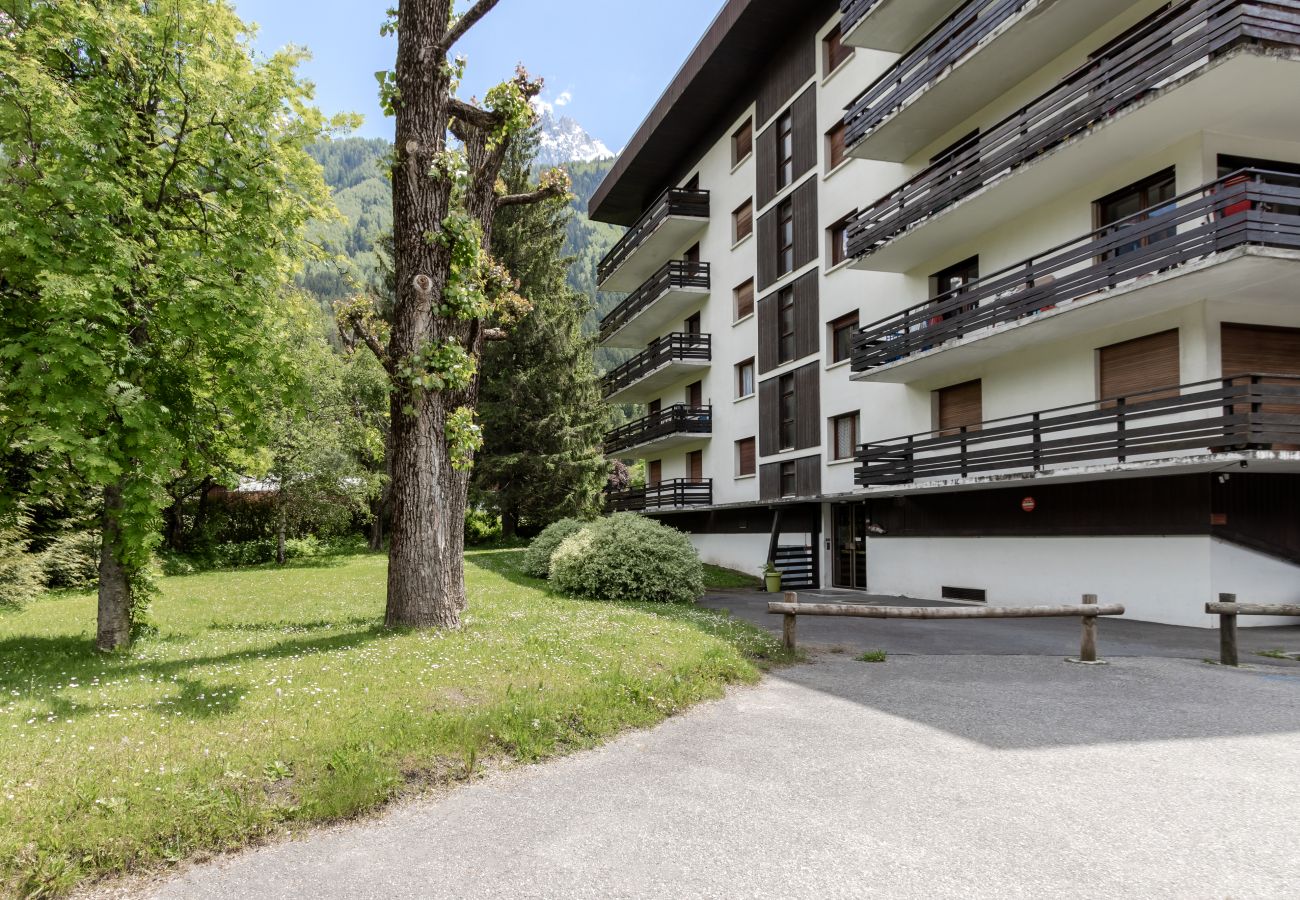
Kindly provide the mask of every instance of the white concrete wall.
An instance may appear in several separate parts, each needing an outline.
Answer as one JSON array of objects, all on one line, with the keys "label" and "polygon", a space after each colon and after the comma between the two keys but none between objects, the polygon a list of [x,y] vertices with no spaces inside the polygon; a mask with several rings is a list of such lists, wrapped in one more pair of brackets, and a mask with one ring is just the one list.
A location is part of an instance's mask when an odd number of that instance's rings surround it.
[{"label": "white concrete wall", "polygon": [[[1204,604],[1216,600],[1219,592],[1236,592],[1240,602],[1280,603],[1300,601],[1300,567],[1204,536],[1180,537],[958,538],[893,538],[868,540],[868,583],[870,592],[939,600],[944,585],[985,589],[990,606],[1010,606],[1079,603],[1083,594],[1096,593],[1102,603],[1122,603],[1127,607],[1126,618],[1203,628],[1216,627],[1218,617],[1205,615]],[[1242,627],[1295,622],[1262,617],[1242,617]]]},{"label": "white concrete wall", "polygon": [[[757,579],[766,560],[770,536],[766,533],[752,532],[731,534],[696,534],[689,536],[704,562],[752,575]],[[671,517],[664,520],[666,524],[671,524]]]}]

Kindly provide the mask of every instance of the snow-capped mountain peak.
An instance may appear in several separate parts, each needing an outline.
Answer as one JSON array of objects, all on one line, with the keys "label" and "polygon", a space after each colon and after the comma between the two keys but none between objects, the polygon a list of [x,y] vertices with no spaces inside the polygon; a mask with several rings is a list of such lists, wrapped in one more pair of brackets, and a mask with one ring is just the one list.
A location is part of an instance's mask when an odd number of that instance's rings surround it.
[{"label": "snow-capped mountain peak", "polygon": [[585,162],[613,157],[614,153],[601,141],[588,134],[578,123],[568,116],[556,117],[550,109],[542,108],[540,112],[540,139],[536,163],[543,168],[578,161]]}]

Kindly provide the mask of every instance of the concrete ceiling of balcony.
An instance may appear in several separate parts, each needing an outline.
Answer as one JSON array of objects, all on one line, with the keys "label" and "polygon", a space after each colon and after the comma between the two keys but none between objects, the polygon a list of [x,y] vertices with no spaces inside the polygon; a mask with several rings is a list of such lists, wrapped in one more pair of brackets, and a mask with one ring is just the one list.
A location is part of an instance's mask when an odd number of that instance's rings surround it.
[{"label": "concrete ceiling of balcony", "polygon": [[[594,220],[631,226],[655,197],[676,181],[699,154],[702,147],[718,140],[753,100],[771,59],[784,44],[802,33],[810,34],[838,9],[838,0],[728,0],[625,148],[589,203],[589,213]],[[644,47],[646,53],[660,52],[656,47]]]},{"label": "concrete ceiling of balcony", "polygon": [[606,453],[606,457],[621,459],[642,459],[657,456],[669,450],[686,448],[693,449],[702,448],[710,441],[711,435],[684,432],[668,435],[618,451]]},{"label": "concrete ceiling of balcony", "polygon": [[1300,302],[1295,285],[1300,284],[1300,251],[1245,245],[1176,269],[1148,276],[1111,291],[1103,291],[1006,324],[984,328],[965,337],[898,362],[853,375],[853,380],[866,382],[907,383],[918,389],[940,387],[966,377],[977,377],[981,367],[993,359],[1004,358],[1018,351],[1082,336],[1107,327],[1206,301],[1241,307],[1287,310],[1300,317]]},{"label": "concrete ceiling of balcony", "polygon": [[883,0],[842,37],[847,45],[898,53],[906,51],[965,0]]},{"label": "concrete ceiling of balcony", "polygon": [[672,215],[664,218],[661,222],[598,287],[603,291],[630,292],[639,287],[659,271],[662,266],[677,255],[689,241],[704,231],[710,220],[701,217]]},{"label": "concrete ceiling of balcony", "polygon": [[652,340],[680,325],[685,318],[703,303],[710,293],[709,289],[669,287],[661,294],[619,328],[600,342],[602,346],[643,348]]},{"label": "concrete ceiling of balcony", "polygon": [[1196,133],[1247,134],[1259,140],[1300,141],[1300,55],[1261,51],[1244,46],[1164,87],[1150,97],[998,179],[920,223],[851,265],[855,268],[872,271],[909,272],[1043,204],[1044,198],[1058,197],[1105,176],[1106,171],[1128,160],[1145,157]]},{"label": "concrete ceiling of balcony", "polygon": [[860,158],[903,162],[1039,70],[1079,41],[1131,7],[1133,0],[1038,0],[1027,5],[913,97],[904,106],[853,147],[850,154]]},{"label": "concrete ceiling of balcony", "polygon": [[641,403],[661,396],[666,388],[689,377],[698,378],[711,364],[710,360],[676,359],[667,361],[638,380],[605,398],[608,403]]}]

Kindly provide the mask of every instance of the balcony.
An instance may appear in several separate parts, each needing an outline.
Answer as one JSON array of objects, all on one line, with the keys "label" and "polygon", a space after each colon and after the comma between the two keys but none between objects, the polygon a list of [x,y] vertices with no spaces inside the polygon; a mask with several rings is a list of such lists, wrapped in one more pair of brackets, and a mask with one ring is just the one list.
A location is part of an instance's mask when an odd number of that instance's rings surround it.
[{"label": "balcony", "polygon": [[860,268],[902,273],[1053,198],[1094,182],[1118,165],[1204,131],[1248,135],[1257,140],[1300,140],[1300,118],[1291,113],[1300,103],[1300,72],[1294,64],[1300,45],[1300,2],[1289,0],[1267,4],[1250,0],[1196,0],[1184,2],[1147,19],[1053,89],[972,140],[965,148],[925,169],[901,187],[864,210],[848,229],[848,251]]},{"label": "balcony", "polygon": [[663,388],[711,365],[711,335],[690,333],[673,333],[654,342],[644,351],[604,376],[602,385],[605,398],[610,403],[644,402],[661,394]]},{"label": "balcony", "polygon": [[606,434],[605,453],[609,456],[635,455],[640,456],[661,452],[674,447],[706,440],[712,434],[712,406],[695,407],[682,404],[670,407],[636,420]]},{"label": "balcony", "polygon": [[[1156,208],[1139,213],[955,290],[865,326],[852,338],[854,380],[909,381],[1010,353],[1028,344],[1085,332],[1218,296],[1256,305],[1277,304],[1295,308],[1295,283],[1300,267],[1300,176],[1244,169]],[[1257,252],[1254,248],[1281,248],[1282,254]]]},{"label": "balcony", "polygon": [[675,479],[643,487],[607,493],[605,506],[606,512],[638,512],[712,506],[712,479],[698,480]]},{"label": "balcony", "polygon": [[948,15],[961,0],[841,0],[840,6],[842,11],[841,30],[843,42],[848,45],[898,53],[905,51],[918,41],[937,20]]},{"label": "balcony", "polygon": [[[848,108],[846,142],[852,156],[902,162],[1060,56],[1078,41],[1132,8],[1132,0],[968,0],[924,36]],[[894,16],[915,22],[914,3],[882,2],[877,12],[884,18],[891,4]]]},{"label": "balcony", "polygon": [[1247,374],[1185,385],[1159,388],[1133,395],[989,421],[973,427],[915,435],[861,446],[857,454],[856,483],[867,487],[915,483],[919,479],[968,478],[995,473],[1003,480],[1011,474],[1031,475],[1075,467],[1080,463],[1138,464],[1145,469],[1164,461],[1250,451],[1293,450],[1300,442],[1300,377]]},{"label": "balcony", "polygon": [[709,294],[711,282],[709,263],[671,260],[604,317],[600,325],[600,343],[609,346],[645,346],[652,338],[665,332],[674,321],[682,319],[687,309]]},{"label": "balcony", "polygon": [[598,264],[597,282],[600,289],[606,291],[631,291],[643,283],[685,244],[705,229],[709,216],[709,191],[674,189],[664,192]]}]

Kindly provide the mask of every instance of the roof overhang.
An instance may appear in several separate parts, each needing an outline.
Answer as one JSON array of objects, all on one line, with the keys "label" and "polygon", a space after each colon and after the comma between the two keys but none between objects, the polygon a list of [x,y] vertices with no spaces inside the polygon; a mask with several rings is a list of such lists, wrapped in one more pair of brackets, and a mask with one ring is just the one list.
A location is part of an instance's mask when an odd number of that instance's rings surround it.
[{"label": "roof overhang", "polygon": [[718,139],[755,95],[765,67],[791,36],[804,33],[805,27],[828,20],[838,6],[837,0],[814,0],[810,3],[793,3],[788,0],[728,0],[622,153],[589,202],[589,214],[594,220],[629,226],[640,217],[648,203],[678,178],[683,168],[699,155],[701,145]]}]

